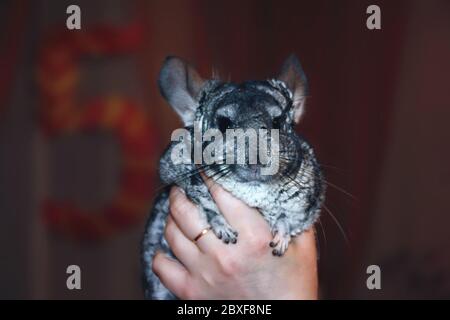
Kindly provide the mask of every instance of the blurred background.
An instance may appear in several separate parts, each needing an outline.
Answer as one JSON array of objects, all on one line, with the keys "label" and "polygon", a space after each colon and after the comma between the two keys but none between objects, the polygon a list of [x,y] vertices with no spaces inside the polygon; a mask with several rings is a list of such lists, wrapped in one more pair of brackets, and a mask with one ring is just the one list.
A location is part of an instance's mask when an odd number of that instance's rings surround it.
[{"label": "blurred background", "polygon": [[[379,299],[450,298],[450,206],[448,199],[450,192],[450,87],[450,1],[271,1],[267,0],[231,1],[129,1],[1,0],[0,8],[0,298],[113,299],[142,299],[139,247],[146,218],[158,185],[157,161],[173,130],[181,125],[176,116],[160,96],[156,84],[157,75],[165,55],[176,54],[191,62],[207,78],[215,68],[226,80],[265,79],[276,74],[283,60],[291,53],[297,54],[309,79],[311,92],[304,118],[298,129],[313,145],[330,184],[326,204],[318,229],[321,297],[329,299]],[[66,267],[73,264],[79,265],[82,273],[82,291],[66,289]],[[81,30],[68,31],[66,27],[66,7],[76,3],[81,9]],[[381,7],[381,30],[368,30],[366,9],[371,3]],[[366,268],[373,263],[381,268],[381,290],[368,290]]]}]

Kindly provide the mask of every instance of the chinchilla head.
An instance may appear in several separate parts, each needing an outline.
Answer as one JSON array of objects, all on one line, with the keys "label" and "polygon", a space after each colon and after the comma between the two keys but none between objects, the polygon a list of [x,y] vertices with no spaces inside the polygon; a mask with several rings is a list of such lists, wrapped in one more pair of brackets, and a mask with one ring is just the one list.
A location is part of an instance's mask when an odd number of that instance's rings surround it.
[{"label": "chinchilla head", "polygon": [[[248,81],[241,83],[226,82],[216,79],[204,80],[191,65],[176,57],[170,57],[166,59],[160,73],[159,86],[162,94],[172,107],[178,113],[186,128],[199,124],[203,133],[210,129],[215,132],[222,133],[225,153],[231,151],[235,153],[234,160],[239,159],[239,153],[244,153],[244,162],[235,161],[230,163],[223,155],[221,163],[216,166],[216,171],[225,172],[234,179],[247,182],[260,181],[274,181],[298,172],[306,155],[312,154],[308,144],[301,139],[294,131],[294,127],[300,120],[303,114],[307,92],[307,79],[297,58],[292,54],[284,63],[278,76],[272,79],[261,81]],[[226,139],[227,135],[231,129],[241,129],[245,132],[251,129],[258,134],[266,129],[267,136],[257,136],[260,142],[267,138],[266,144],[270,150],[261,152],[262,144],[249,141],[249,136],[245,136],[245,149],[238,149],[234,139]],[[252,151],[258,155],[256,163],[251,155]],[[264,161],[258,161],[264,154],[269,157]],[[275,137],[276,130],[278,139],[269,139]],[[272,165],[276,170],[268,170]]]}]

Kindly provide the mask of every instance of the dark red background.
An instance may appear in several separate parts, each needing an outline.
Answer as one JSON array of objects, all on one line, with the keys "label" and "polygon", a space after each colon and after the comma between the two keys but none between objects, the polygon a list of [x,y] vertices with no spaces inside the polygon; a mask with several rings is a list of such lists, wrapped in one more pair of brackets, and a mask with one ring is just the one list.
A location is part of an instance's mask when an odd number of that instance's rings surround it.
[{"label": "dark red background", "polygon": [[[84,76],[79,99],[123,91],[142,103],[158,137],[156,158],[169,139],[171,131],[181,124],[158,93],[155,79],[165,55],[176,54],[193,63],[205,77],[215,68],[224,77],[236,81],[265,78],[276,74],[283,60],[292,52],[298,56],[308,77],[311,90],[304,119],[298,129],[315,147],[319,160],[324,164],[327,180],[338,187],[329,187],[326,205],[342,226],[348,242],[329,213],[324,211],[319,228],[321,294],[325,298],[450,298],[448,215],[449,171],[449,106],[450,6],[448,1],[170,1],[5,1],[0,5],[1,47],[0,109],[0,196],[1,232],[0,297],[15,298],[140,298],[138,247],[145,219],[143,212],[141,223],[99,243],[79,243],[54,234],[41,225],[39,203],[42,188],[58,197],[94,206],[108,201],[114,190],[109,177],[114,174],[121,154],[114,150],[114,139],[100,132],[61,138],[56,142],[43,139],[36,115],[39,106],[35,72],[39,45],[49,28],[65,28],[65,8],[70,4],[78,3],[82,11],[82,32],[95,24],[120,26],[132,21],[143,22],[145,42],[139,53],[125,59],[108,57],[85,61],[82,66]],[[82,292],[71,292],[65,289],[65,266],[78,263],[86,276]],[[383,275],[382,290],[375,292],[366,289],[366,267],[371,264],[380,265]],[[366,7],[375,3],[381,7],[382,30],[366,29]]]}]

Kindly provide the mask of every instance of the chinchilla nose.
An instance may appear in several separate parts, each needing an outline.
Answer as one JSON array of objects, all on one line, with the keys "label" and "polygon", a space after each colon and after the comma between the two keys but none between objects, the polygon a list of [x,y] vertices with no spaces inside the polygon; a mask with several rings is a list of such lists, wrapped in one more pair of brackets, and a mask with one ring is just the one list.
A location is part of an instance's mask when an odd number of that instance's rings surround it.
[{"label": "chinchilla nose", "polygon": [[269,129],[269,124],[265,121],[259,118],[252,118],[248,119],[245,119],[240,122],[242,128],[251,128],[257,131],[257,133],[259,129]]},{"label": "chinchilla nose", "polygon": [[268,129],[268,123],[262,119],[258,118],[259,119],[255,119],[254,123],[253,128],[257,130],[262,129]]}]

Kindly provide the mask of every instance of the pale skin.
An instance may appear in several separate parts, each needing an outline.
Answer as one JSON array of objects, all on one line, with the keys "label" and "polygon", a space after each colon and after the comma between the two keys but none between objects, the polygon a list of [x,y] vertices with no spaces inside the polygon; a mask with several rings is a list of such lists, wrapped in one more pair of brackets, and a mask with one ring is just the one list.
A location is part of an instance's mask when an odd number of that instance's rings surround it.
[{"label": "pale skin", "polygon": [[210,231],[203,235],[196,241],[192,241],[207,225],[199,216],[199,212],[197,208],[178,187],[172,188],[170,194],[170,212],[165,231],[165,237],[179,262],[160,252],[155,255],[153,262],[153,270],[167,288],[181,299],[318,299],[317,256],[314,230],[309,230],[292,240],[286,253],[281,257],[273,256],[269,244],[272,239],[268,224],[257,210],[249,207],[209,179],[204,179],[219,209],[229,223],[239,234],[237,244],[225,244]]}]

